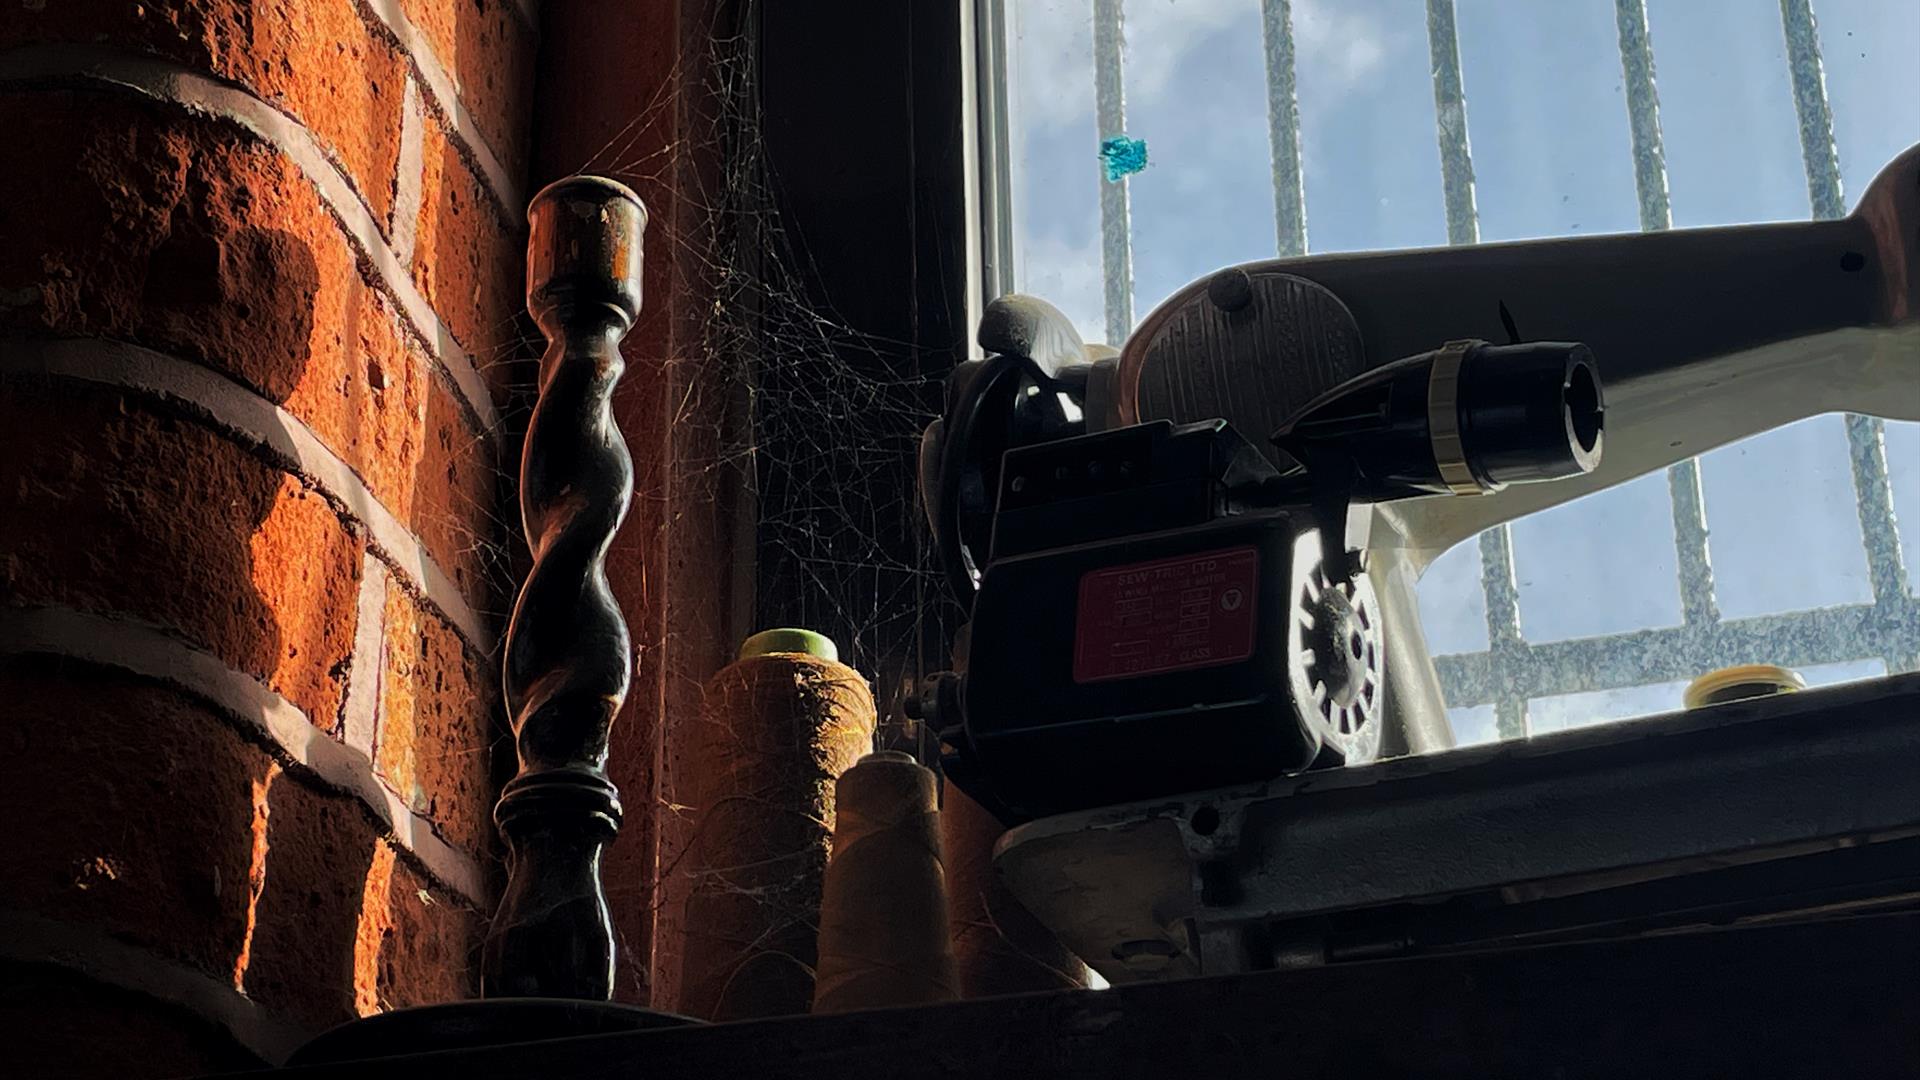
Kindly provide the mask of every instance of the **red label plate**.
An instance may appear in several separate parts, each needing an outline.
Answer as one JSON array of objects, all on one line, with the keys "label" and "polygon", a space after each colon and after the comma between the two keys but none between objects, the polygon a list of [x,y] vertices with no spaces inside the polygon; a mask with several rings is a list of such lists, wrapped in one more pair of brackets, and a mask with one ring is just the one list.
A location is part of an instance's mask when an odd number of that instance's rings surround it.
[{"label": "red label plate", "polygon": [[1092,571],[1081,578],[1076,621],[1075,683],[1087,683],[1216,666],[1245,660],[1252,655],[1255,641],[1258,554],[1249,546]]}]

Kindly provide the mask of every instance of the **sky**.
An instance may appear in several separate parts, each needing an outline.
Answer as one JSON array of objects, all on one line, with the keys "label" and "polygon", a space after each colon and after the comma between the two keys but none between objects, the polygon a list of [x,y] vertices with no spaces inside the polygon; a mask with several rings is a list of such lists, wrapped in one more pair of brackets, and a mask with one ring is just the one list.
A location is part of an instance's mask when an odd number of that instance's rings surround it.
[{"label": "sky", "polygon": [[[1276,249],[1259,0],[1125,0],[1127,134],[1148,142],[1150,166],[1130,180],[1136,320],[1178,288],[1224,265],[1271,257]],[[1637,230],[1638,220],[1613,0],[1455,0],[1482,240],[1499,240]],[[1292,0],[1309,253],[1440,245],[1445,232],[1423,0]],[[1777,0],[1646,0],[1675,227],[1807,219],[1810,212]],[[1718,450],[1700,459],[1718,604],[1726,619],[1871,600],[1841,417],[1823,415]],[[1016,287],[1061,305],[1090,341],[1104,340],[1090,0],[1008,0]],[[1681,622],[1667,480],[1657,473],[1512,524],[1524,637],[1539,643]],[[1813,0],[1847,203],[1850,207],[1881,167],[1920,138],[1920,1]],[[1421,583],[1422,624],[1435,654],[1480,651],[1488,645],[1476,545],[1470,540],[1438,560]],[[1575,695],[1528,705],[1535,732],[1679,707],[1679,683]],[[1920,424],[1888,423],[1887,451],[1906,564],[1920,582]],[[1492,738],[1492,707],[1451,710],[1461,741]],[[1884,673],[1878,660],[1806,669],[1815,684]],[[1780,514],[1782,492],[1794,492],[1794,513]]]}]

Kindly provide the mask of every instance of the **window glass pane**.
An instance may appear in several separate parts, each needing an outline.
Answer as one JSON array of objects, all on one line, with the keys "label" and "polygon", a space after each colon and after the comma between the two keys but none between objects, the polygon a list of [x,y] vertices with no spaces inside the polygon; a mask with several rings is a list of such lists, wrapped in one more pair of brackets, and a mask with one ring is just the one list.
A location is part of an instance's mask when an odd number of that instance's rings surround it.
[{"label": "window glass pane", "polygon": [[1303,178],[1308,209],[1308,249],[1317,252],[1434,246],[1446,241],[1444,208],[1434,125],[1433,92],[1425,25],[1425,0],[1352,0],[1346,3],[1295,3],[1296,82],[1300,116]]},{"label": "window glass pane", "polygon": [[1870,601],[1872,597],[1862,542],[1843,416],[1829,415],[1809,419],[1703,454],[1700,460],[1716,596],[1722,616],[1728,619]]},{"label": "window glass pane", "polygon": [[1643,476],[1622,485],[1525,517],[1511,524],[1523,637],[1536,643],[1678,624],[1682,619],[1669,491],[1664,472]]},{"label": "window glass pane", "polygon": [[1920,4],[1910,0],[1813,0],[1847,206],[1855,205],[1873,177],[1892,159],[1920,139],[1920,55]]},{"label": "window glass pane", "polygon": [[1128,0],[1125,13],[1125,73],[1128,134],[1148,142],[1149,166],[1130,180],[1136,317],[1143,315],[1177,289],[1226,265],[1273,257],[1275,250],[1272,177],[1265,106],[1266,84],[1259,0]]},{"label": "window glass pane", "polygon": [[1009,132],[1013,194],[1013,224],[1017,289],[1047,298],[1072,318],[1087,341],[1105,340],[1100,241],[1098,143],[1095,116],[1090,0],[1022,0],[1007,4]]},{"label": "window glass pane", "polygon": [[[1528,732],[1536,734],[1682,710],[1686,681],[1675,681],[1620,689],[1570,694],[1536,699],[1528,703]],[[1808,666],[1796,669],[1811,688],[1877,677],[1887,674],[1885,664],[1879,658]],[[1494,740],[1498,734],[1492,732],[1492,708],[1488,706],[1484,721],[1478,714],[1480,710],[1449,710],[1450,721],[1460,716],[1476,742]],[[1460,720],[1455,723],[1456,739],[1461,735]]]},{"label": "window glass pane", "polygon": [[1455,737],[1456,745],[1463,746],[1483,744],[1498,741],[1499,736],[1495,706],[1490,705],[1448,709],[1447,715]]},{"label": "window glass pane", "polygon": [[1582,727],[1615,720],[1681,710],[1686,681],[1675,681],[1626,688],[1560,695],[1535,699],[1527,703],[1529,733],[1536,734]]},{"label": "window glass pane", "polygon": [[1748,0],[1647,0],[1649,32],[1656,59],[1656,83],[1673,222],[1678,227],[1806,219],[1810,210],[1779,5]]},{"label": "window glass pane", "polygon": [[1418,598],[1421,623],[1429,650],[1434,656],[1482,651],[1488,648],[1486,608],[1478,541],[1476,537],[1451,548],[1428,567],[1419,582]]},{"label": "window glass pane", "polygon": [[1885,662],[1878,658],[1808,666],[1797,669],[1810,688],[1838,684],[1883,676],[1887,673]]},{"label": "window glass pane", "polygon": [[1456,16],[1482,241],[1636,230],[1639,224],[1613,3],[1599,0],[1580,3],[1531,0],[1457,0]]}]

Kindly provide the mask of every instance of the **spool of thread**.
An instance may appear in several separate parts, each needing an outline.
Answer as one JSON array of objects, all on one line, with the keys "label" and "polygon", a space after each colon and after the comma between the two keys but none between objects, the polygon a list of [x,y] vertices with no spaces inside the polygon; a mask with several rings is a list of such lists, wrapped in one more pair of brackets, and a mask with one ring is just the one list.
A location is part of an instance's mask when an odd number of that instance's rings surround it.
[{"label": "spool of thread", "polygon": [[888,751],[867,756],[839,778],[837,819],[821,910],[818,963],[813,1012],[828,1013],[955,1000],[957,988],[951,951],[933,774],[904,753]]},{"label": "spool of thread", "polygon": [[678,990],[670,1006],[687,1015],[718,1021],[804,1013],[812,1002],[821,892],[835,821],[834,781],[872,746],[876,717],[871,691],[860,674],[835,659],[831,641],[806,631],[776,631],[750,637],[737,660],[707,682],[701,715],[676,727],[668,758],[669,799],[680,811],[677,847],[661,873],[663,935],[678,938]]},{"label": "spool of thread", "polygon": [[1805,680],[1799,673],[1784,667],[1767,664],[1750,664],[1719,669],[1697,677],[1686,688],[1683,697],[1684,706],[1689,709],[1733,701],[1799,691],[1806,688]]},{"label": "spool of thread", "polygon": [[945,857],[953,951],[960,993],[967,998],[1087,987],[1087,968],[1013,894],[993,867],[993,849],[1006,829],[996,818],[949,782],[943,788],[939,819]]}]

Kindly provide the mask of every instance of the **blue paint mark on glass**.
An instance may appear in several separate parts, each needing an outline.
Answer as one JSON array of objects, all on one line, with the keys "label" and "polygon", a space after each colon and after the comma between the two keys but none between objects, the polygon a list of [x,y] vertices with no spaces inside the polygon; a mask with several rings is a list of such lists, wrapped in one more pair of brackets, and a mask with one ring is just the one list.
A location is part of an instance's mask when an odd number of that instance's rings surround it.
[{"label": "blue paint mark on glass", "polygon": [[1129,175],[1142,171],[1148,163],[1147,148],[1145,141],[1120,135],[1102,139],[1099,153],[1103,163],[1105,179],[1110,183],[1114,183]]}]

